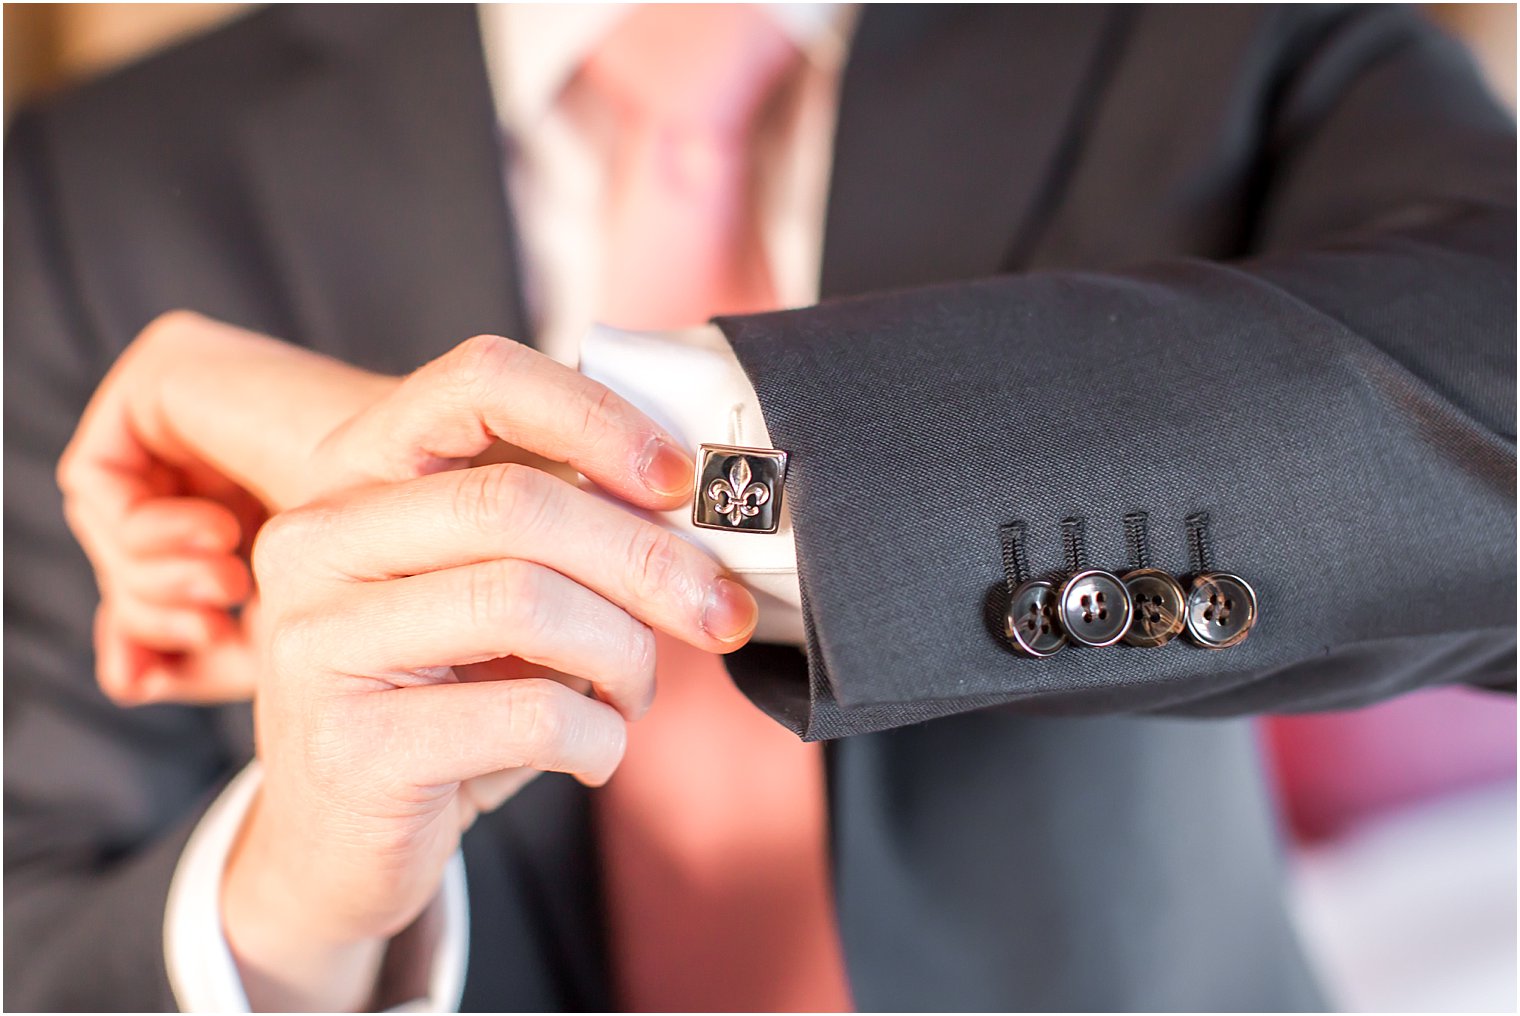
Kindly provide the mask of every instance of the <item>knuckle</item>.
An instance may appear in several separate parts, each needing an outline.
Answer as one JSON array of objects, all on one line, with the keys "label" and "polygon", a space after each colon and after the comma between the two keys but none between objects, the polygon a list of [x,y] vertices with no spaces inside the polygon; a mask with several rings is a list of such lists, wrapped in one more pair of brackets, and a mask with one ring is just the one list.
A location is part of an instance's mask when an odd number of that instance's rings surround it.
[{"label": "knuckle", "polygon": [[546,680],[526,680],[517,683],[509,700],[508,728],[514,741],[523,752],[529,764],[537,761],[566,735],[569,724],[563,705],[563,698],[555,684]]},{"label": "knuckle", "polygon": [[479,629],[514,631],[534,631],[539,624],[542,575],[534,566],[515,560],[496,560],[466,570],[466,594],[471,622]]},{"label": "knuckle", "polygon": [[66,499],[77,496],[79,492],[80,471],[79,466],[80,453],[78,447],[79,437],[78,432],[66,447],[60,457],[56,466],[54,475],[55,483]]},{"label": "knuckle", "polygon": [[635,622],[633,632],[628,638],[623,659],[626,687],[625,696],[632,705],[635,715],[641,715],[652,705],[656,659],[656,641],[651,628]]},{"label": "knuckle", "polygon": [[469,392],[513,369],[527,352],[527,346],[500,335],[483,334],[470,337],[443,357],[444,368],[451,379]]},{"label": "knuckle", "polygon": [[454,494],[453,516],[467,531],[492,533],[509,526],[517,530],[533,525],[542,513],[548,494],[543,474],[523,464],[510,463],[483,466],[460,471]]},{"label": "knuckle", "polygon": [[313,548],[333,535],[333,524],[338,513],[336,508],[319,502],[274,514],[260,526],[253,545],[251,559],[254,574],[260,587],[266,587],[299,570],[310,559]]},{"label": "knuckle", "polygon": [[197,312],[184,308],[174,308],[162,312],[146,324],[136,335],[124,354],[123,360],[144,358],[152,359],[173,354],[176,347],[183,347],[189,344],[205,341],[208,337],[205,333],[210,320]]},{"label": "knuckle", "polygon": [[387,743],[387,735],[395,736],[395,730],[378,729],[372,732],[380,736],[369,739],[357,739],[352,736],[353,726],[337,703],[324,702],[308,710],[299,743],[306,769],[315,779],[335,782],[344,767],[343,763],[353,761],[354,749],[368,743]]},{"label": "knuckle", "polygon": [[635,673],[641,677],[652,677],[656,666],[657,643],[653,630],[645,625],[637,624],[631,643],[628,658]]},{"label": "knuckle", "polygon": [[619,417],[622,404],[618,396],[610,389],[598,383],[582,404],[579,419],[575,421],[573,432],[582,446],[592,447],[610,439],[615,429],[608,424]]},{"label": "knuckle", "polygon": [[630,540],[627,555],[628,581],[634,593],[642,599],[652,599],[665,594],[676,577],[678,566],[677,538],[666,531],[647,525],[640,525]]},{"label": "knuckle", "polygon": [[291,527],[290,516],[295,513],[287,512],[271,516],[260,528],[251,550],[251,563],[255,577],[261,586],[267,586],[271,577],[284,571],[282,562],[287,558]]},{"label": "knuckle", "polygon": [[294,615],[281,618],[269,626],[267,637],[267,657],[274,674],[285,674],[312,667],[317,659],[319,640],[319,625],[313,616]]},{"label": "knuckle", "polygon": [[146,324],[135,339],[137,343],[142,344],[162,342],[167,338],[206,319],[192,310],[184,308],[173,308],[159,314]]},{"label": "knuckle", "polygon": [[397,393],[403,404],[412,401],[470,404],[480,401],[482,391],[489,393],[494,383],[505,373],[515,370],[522,357],[528,354],[528,347],[502,336],[483,334],[468,339],[404,377]]},{"label": "knuckle", "polygon": [[494,465],[458,471],[453,482],[451,513],[457,525],[466,532],[491,531],[499,522],[503,513],[509,511],[514,492],[514,482],[508,473]]},{"label": "knuckle", "polygon": [[189,336],[209,320],[187,308],[171,308],[160,313],[149,321],[139,330],[125,349],[119,362],[146,357],[156,357],[177,344],[183,344]]},{"label": "knuckle", "polygon": [[303,541],[303,533],[309,524],[303,516],[305,509],[296,509],[274,515],[264,522],[255,538],[251,554],[251,561],[256,578],[261,586],[267,586],[273,580],[286,573],[298,554],[298,547]]}]

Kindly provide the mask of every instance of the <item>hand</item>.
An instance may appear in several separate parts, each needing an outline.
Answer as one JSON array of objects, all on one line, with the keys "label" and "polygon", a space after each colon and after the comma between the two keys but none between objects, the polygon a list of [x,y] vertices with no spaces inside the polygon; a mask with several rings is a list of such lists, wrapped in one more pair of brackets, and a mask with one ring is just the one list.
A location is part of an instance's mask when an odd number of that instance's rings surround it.
[{"label": "hand", "polygon": [[[595,439],[601,419],[639,419],[638,470],[619,470],[608,489],[643,507],[670,508],[684,496],[692,465],[674,444],[613,394],[527,348],[493,336],[471,340],[406,380],[373,374],[273,339],[181,311],[157,318],[128,348],[98,389],[58,467],[68,519],[96,570],[103,598],[96,626],[97,674],[102,688],[120,703],[233,700],[251,697],[257,670],[252,602],[235,618],[229,610],[248,597],[247,547],[266,514],[354,484],[406,478],[488,459],[519,459],[552,467],[551,461],[495,440],[505,435],[562,462],[581,456],[595,469],[598,451],[576,447],[575,431]],[[434,412],[485,384],[497,387],[503,408],[488,419]]]},{"label": "hand", "polygon": [[[260,797],[229,866],[223,900],[224,924],[251,998],[259,1008],[338,1009],[367,1005],[385,941],[415,919],[433,897],[460,835],[481,811],[494,808],[538,770],[566,771],[593,785],[606,780],[622,757],[625,722],[641,715],[653,697],[654,626],[707,651],[726,652],[743,642],[755,624],[754,603],[710,558],[671,534],[540,470],[508,463],[366,487],[276,516],[264,527],[255,550],[255,569],[271,636],[270,666],[256,701],[257,746],[266,772]],[[636,449],[614,431],[595,443],[617,461],[611,442]],[[596,692],[594,700],[576,692],[582,680]]]},{"label": "hand", "polygon": [[[652,688],[651,625],[713,652],[739,646],[754,626],[755,603],[696,548],[592,495],[536,469],[510,464],[461,468],[487,457],[536,453],[571,465],[615,495],[647,508],[674,508],[685,499],[693,465],[659,429],[601,386],[504,338],[473,339],[404,380],[380,379],[202,319],[186,318],[142,342],[102,389],[61,472],[78,517],[98,535],[111,528],[85,513],[124,458],[130,475],[147,473],[155,455],[217,472],[275,511],[328,488],[345,492],[275,516],[260,535],[255,558],[269,652],[256,708],[258,746],[267,781],[229,864],[224,891],[225,926],[251,998],[262,1007],[337,1008],[364,1004],[385,940],[425,907],[462,829],[541,769],[563,769],[594,783],[606,778],[622,753],[622,722],[645,709]],[[111,455],[101,419],[129,423],[134,458]],[[335,381],[343,390],[326,402],[326,420],[304,409]],[[306,394],[284,410],[277,403],[295,389]]]},{"label": "hand", "polygon": [[128,346],[99,386],[58,466],[66,517],[94,567],[102,597],[95,624],[97,678],[104,692],[122,704],[168,701],[212,702],[250,697],[257,668],[251,649],[257,612],[246,560],[254,534],[266,515],[302,496],[311,450],[334,427],[400,383],[295,347],[187,312],[172,312],[154,321]]}]

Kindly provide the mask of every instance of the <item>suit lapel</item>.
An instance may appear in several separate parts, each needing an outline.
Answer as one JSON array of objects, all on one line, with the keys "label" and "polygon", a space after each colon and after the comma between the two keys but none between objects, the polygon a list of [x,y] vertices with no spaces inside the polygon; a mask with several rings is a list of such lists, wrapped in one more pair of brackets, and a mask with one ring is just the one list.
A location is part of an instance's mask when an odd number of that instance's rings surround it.
[{"label": "suit lapel", "polygon": [[273,262],[282,266],[292,319],[304,330],[296,338],[365,366],[397,372],[411,369],[473,334],[490,331],[527,339],[495,121],[473,7],[444,6],[428,9],[404,6],[375,10],[320,6],[282,10],[280,26],[291,34],[289,87],[251,117],[243,136],[260,226],[268,229]]},{"label": "suit lapel", "polygon": [[1064,169],[1122,18],[1115,10],[1081,5],[948,5],[870,7],[861,19],[843,81],[825,237],[821,292],[827,297],[981,276],[1016,266],[1038,233]]}]

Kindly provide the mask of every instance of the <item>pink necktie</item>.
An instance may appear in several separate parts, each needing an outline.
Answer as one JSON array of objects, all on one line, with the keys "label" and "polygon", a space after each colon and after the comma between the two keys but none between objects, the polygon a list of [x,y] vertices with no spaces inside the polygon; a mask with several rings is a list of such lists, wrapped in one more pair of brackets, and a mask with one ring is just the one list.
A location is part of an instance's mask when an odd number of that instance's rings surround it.
[{"label": "pink necktie", "polygon": [[[719,659],[663,637],[658,643],[657,696],[650,714],[632,726],[625,763],[598,798],[600,837],[608,902],[617,1003],[633,1011],[839,1011],[851,1008],[831,902],[822,757],[818,745],[805,745],[747,701],[729,679]],[[602,313],[608,323],[640,330],[699,325],[715,314],[771,309],[776,301],[759,236],[753,188],[753,133],[800,54],[763,11],[744,5],[650,5],[628,13],[588,61],[574,85],[614,112],[617,125]]]}]

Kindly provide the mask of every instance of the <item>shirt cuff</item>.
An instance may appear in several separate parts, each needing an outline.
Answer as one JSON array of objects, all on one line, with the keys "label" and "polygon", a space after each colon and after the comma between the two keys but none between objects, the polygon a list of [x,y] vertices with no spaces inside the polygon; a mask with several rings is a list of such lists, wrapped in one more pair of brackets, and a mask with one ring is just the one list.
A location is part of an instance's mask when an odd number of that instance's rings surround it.
[{"label": "shirt cuff", "polygon": [[[207,811],[191,835],[171,881],[165,913],[164,938],[166,969],[181,1012],[250,1012],[240,974],[224,935],[220,910],[221,888],[226,862],[261,783],[261,768],[255,760],[233,779]],[[441,893],[443,913],[442,929],[430,965],[428,996],[394,1007],[399,1012],[458,1012],[462,994],[468,953],[468,902],[463,857],[457,851],[445,869]],[[386,963],[395,962],[394,947],[387,955]]]},{"label": "shirt cuff", "polygon": [[[701,442],[767,448],[772,446],[756,393],[720,329],[712,325],[681,331],[633,332],[596,324],[583,338],[580,351],[580,372],[618,393],[692,450]],[[783,502],[778,530],[773,534],[731,533],[694,527],[689,507],[665,513],[639,512],[707,551],[751,590],[760,605],[760,620],[754,637],[758,641],[804,646],[805,642],[791,515]]]}]

